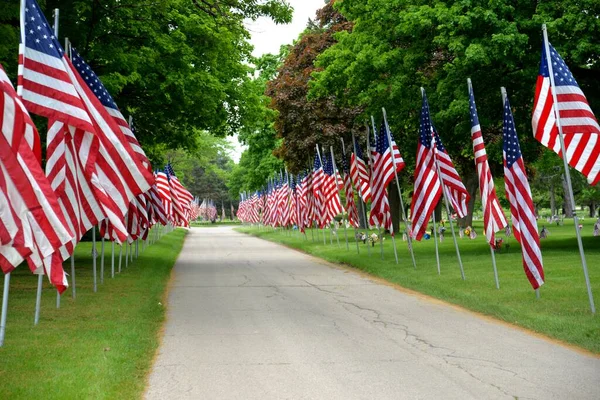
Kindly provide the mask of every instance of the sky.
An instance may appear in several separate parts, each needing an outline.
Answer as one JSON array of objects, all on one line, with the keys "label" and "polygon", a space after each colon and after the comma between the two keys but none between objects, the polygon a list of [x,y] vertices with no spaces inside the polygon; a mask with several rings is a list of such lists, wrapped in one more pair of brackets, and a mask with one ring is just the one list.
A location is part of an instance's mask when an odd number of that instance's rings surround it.
[{"label": "sky", "polygon": [[[314,19],[316,11],[325,5],[325,0],[288,0],[288,2],[294,9],[293,22],[286,25],[277,25],[268,18],[260,18],[256,21],[246,21],[246,27],[252,36],[250,41],[254,47],[253,55],[257,57],[267,53],[278,53],[281,45],[287,44],[291,44],[305,28],[309,19]],[[228,137],[229,143],[234,147],[230,153],[234,161],[237,163],[244,149],[238,142],[236,137]]]}]

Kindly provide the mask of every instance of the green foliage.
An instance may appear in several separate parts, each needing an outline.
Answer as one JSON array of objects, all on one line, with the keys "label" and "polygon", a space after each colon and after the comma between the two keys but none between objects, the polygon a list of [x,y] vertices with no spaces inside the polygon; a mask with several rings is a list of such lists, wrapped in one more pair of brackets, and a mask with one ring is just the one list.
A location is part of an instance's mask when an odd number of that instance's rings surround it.
[{"label": "green foliage", "polygon": [[464,0],[459,1],[345,0],[334,3],[340,13],[354,24],[352,32],[340,32],[335,36],[338,42],[317,57],[317,64],[322,70],[314,72],[310,95],[319,97],[334,95],[341,105],[364,107],[365,115],[378,114],[381,107],[387,107],[391,126],[410,165],[414,160],[421,102],[419,86],[427,88],[434,121],[449,152],[463,173],[473,171],[473,155],[471,149],[466,78],[472,77],[484,137],[494,173],[501,171],[501,128],[502,119],[500,86],[506,86],[511,99],[526,161],[535,161],[539,156],[541,146],[531,138],[530,118],[541,49],[541,24],[547,22],[551,41],[568,63],[589,99],[593,109],[600,110],[599,71],[600,44],[596,40],[600,32],[600,4],[594,0],[556,2],[498,1]]},{"label": "green foliage", "polygon": [[[161,161],[163,150],[177,148],[196,149],[196,133],[204,130],[219,136],[238,133],[249,119],[255,118],[245,104],[251,104],[256,96],[250,77],[252,70],[250,63],[252,47],[248,42],[249,34],[244,26],[244,18],[269,17],[279,23],[290,22],[292,9],[284,0],[158,0],[150,2],[127,0],[45,0],[41,5],[48,19],[51,20],[51,9],[60,8],[60,38],[68,38],[99,76],[125,115],[134,114],[138,138],[152,161]],[[15,78],[18,43],[18,3],[0,9],[0,30],[3,40],[0,46],[0,61],[9,71],[11,77]]]}]

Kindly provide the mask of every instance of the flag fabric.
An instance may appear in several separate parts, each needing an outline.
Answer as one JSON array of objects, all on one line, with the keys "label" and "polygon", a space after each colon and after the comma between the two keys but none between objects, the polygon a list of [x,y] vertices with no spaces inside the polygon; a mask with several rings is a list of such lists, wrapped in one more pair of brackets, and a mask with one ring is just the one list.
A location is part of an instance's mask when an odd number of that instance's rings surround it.
[{"label": "flag fabric", "polygon": [[189,220],[190,205],[194,198],[192,194],[187,190],[179,180],[176,175],[170,163],[167,163],[165,170],[170,181],[172,188],[175,192],[180,201],[182,209],[186,219]]},{"label": "flag fabric", "polygon": [[473,90],[469,85],[470,107],[471,133],[475,160],[479,181],[479,185],[483,209],[484,225],[484,229],[487,241],[494,248],[496,247],[495,238],[495,233],[506,227],[507,221],[496,194],[495,186],[489,166],[488,159],[478,117]]},{"label": "flag fabric", "polygon": [[164,173],[167,178],[171,199],[173,223],[178,226],[189,227],[188,215],[189,213],[189,207],[185,207],[184,200],[180,197],[183,192],[179,189],[183,188],[175,176],[171,174],[172,170],[168,164],[164,169]]},{"label": "flag fabric", "polygon": [[446,149],[443,144],[439,135],[432,122],[432,131],[435,143],[434,149],[434,153],[439,169],[439,175],[442,181],[444,194],[449,200],[454,210],[460,218],[466,217],[468,213],[468,204],[470,196],[463,183]]},{"label": "flag fabric", "polygon": [[366,162],[364,161],[361,148],[358,142],[354,139],[354,151],[351,156],[350,164],[350,174],[353,182],[362,200],[366,203],[371,200],[371,193],[370,178]]},{"label": "flag fabric", "polygon": [[344,211],[340,199],[338,190],[339,188],[338,178],[339,174],[336,169],[332,156],[326,152],[323,152],[322,161],[323,159],[323,173],[324,171],[322,188],[323,196],[325,203],[326,216],[323,225],[328,225],[333,221],[336,216]]},{"label": "flag fabric", "polygon": [[324,183],[324,176],[323,167],[319,156],[317,153],[314,160],[312,178],[313,196],[314,200],[312,213],[315,221],[317,221],[318,226],[322,229],[326,226],[327,212],[325,207],[326,205],[322,187]]},{"label": "flag fabric", "polygon": [[[545,47],[546,43],[543,43],[540,67],[536,88],[532,121],[533,132],[536,139],[562,157],[556,113],[558,112],[562,129],[568,164],[586,176],[589,183],[594,186],[600,182],[600,126],[583,92],[565,62],[551,44],[547,43],[550,53],[550,59],[548,59]],[[554,88],[551,84],[550,73],[552,69],[554,80]],[[553,90],[556,94],[557,104],[554,103]]]},{"label": "flag fabric", "polygon": [[515,237],[521,245],[523,264],[526,275],[535,290],[544,284],[544,273],[536,218],[529,184],[521,152],[508,97],[504,101],[504,117],[503,132],[504,140],[503,151],[506,195],[510,203],[512,225]]},{"label": "flag fabric", "polygon": [[372,199],[370,217],[370,224],[383,229],[389,230],[392,235],[394,234],[389,203],[387,187],[395,176],[394,167],[388,139],[383,123],[379,135],[375,135],[375,146],[371,151],[373,158],[372,163]]},{"label": "flag fabric", "polygon": [[358,215],[358,211],[356,206],[352,184],[350,174],[350,169],[345,154],[342,154],[342,168],[344,172],[344,183],[346,203],[346,208],[348,215],[348,220],[351,225],[356,228],[360,228],[360,223]]},{"label": "flag fabric", "polygon": [[414,189],[411,204],[411,222],[412,230],[411,234],[414,239],[421,240],[427,228],[428,223],[434,210],[438,203],[442,194],[442,190],[437,170],[434,152],[434,148],[435,144],[433,138],[434,127],[431,121],[429,110],[429,105],[425,94],[423,91],[423,97],[420,121],[420,134],[417,149],[416,165],[414,176]]},{"label": "flag fabric", "polygon": [[391,143],[393,160],[396,168],[396,172],[399,173],[404,169],[405,163],[401,155],[390,128],[385,119],[384,122],[385,128],[390,137]]},{"label": "flag fabric", "polygon": [[2,133],[0,137],[0,197],[3,201],[0,213],[2,217],[0,225],[0,266],[5,273],[9,272],[26,258],[32,271],[42,268],[52,284],[62,293],[67,289],[68,283],[62,265],[62,259],[59,249],[73,239],[73,235],[68,226],[56,197],[40,166],[32,136],[38,136],[35,126],[4,71],[0,65],[0,128]]}]

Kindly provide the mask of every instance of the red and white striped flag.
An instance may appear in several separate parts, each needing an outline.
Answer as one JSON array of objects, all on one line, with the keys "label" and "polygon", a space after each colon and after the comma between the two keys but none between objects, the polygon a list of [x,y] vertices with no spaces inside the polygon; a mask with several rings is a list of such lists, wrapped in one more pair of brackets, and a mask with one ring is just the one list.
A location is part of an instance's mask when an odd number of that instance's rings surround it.
[{"label": "red and white striped flag", "polygon": [[[370,218],[370,224],[383,229],[389,230],[392,235],[394,234],[389,203],[387,187],[391,181],[395,178],[395,170],[385,125],[382,124],[381,129],[375,140],[375,146],[371,152],[373,157],[372,178],[372,198]],[[401,165],[403,168],[404,164],[402,161]]]},{"label": "red and white striped flag", "polygon": [[[547,54],[544,42],[536,89],[532,122],[533,131],[536,139],[562,157],[557,121],[557,113],[561,123],[568,164],[586,176],[589,183],[593,186],[600,182],[600,127],[596,118],[587,101],[586,97],[564,61],[551,44],[547,43],[550,54]],[[556,94],[557,104],[554,103],[553,90]],[[550,76],[552,71],[554,86],[552,86]]]},{"label": "red and white striped flag", "polygon": [[343,206],[342,206],[339,194],[339,184],[338,180],[341,181],[341,178],[338,179],[339,175],[332,156],[325,152],[322,156],[323,164],[323,173],[324,171],[323,179],[322,190],[325,201],[326,216],[323,222],[323,226],[329,225],[337,215],[344,212]]},{"label": "red and white striped flag", "polygon": [[504,141],[503,151],[506,195],[510,203],[512,224],[515,237],[521,245],[523,264],[526,275],[535,290],[544,284],[544,274],[537,223],[529,184],[509,102],[508,97],[504,98],[504,123],[503,127]]},{"label": "red and white striped flag", "polygon": [[9,272],[17,266],[26,258],[32,272],[41,267],[60,293],[64,292],[68,285],[62,265],[62,260],[59,249],[73,238],[59,205],[58,200],[42,170],[35,152],[35,139],[31,135],[37,136],[37,131],[27,111],[22,104],[2,67],[0,65],[0,126],[2,133],[0,137],[0,197],[3,201],[1,214],[2,218],[0,225],[1,229],[0,264],[4,272]]},{"label": "red and white striped flag", "polygon": [[434,128],[430,118],[428,101],[424,91],[420,121],[420,133],[418,145],[415,171],[414,176],[414,190],[411,203],[411,222],[412,230],[411,234],[414,239],[421,240],[424,234],[432,214],[439,201],[442,194],[442,190],[440,180],[438,175],[434,151],[435,144],[433,138]]},{"label": "red and white striped flag", "polygon": [[497,197],[494,183],[488,163],[488,159],[479,121],[472,87],[469,80],[470,109],[471,127],[471,131],[475,161],[479,179],[479,185],[482,202],[484,218],[484,228],[487,241],[494,248],[496,247],[495,240],[495,233],[506,227],[507,222]]},{"label": "red and white striped flag", "polygon": [[313,204],[313,218],[321,229],[326,226],[327,215],[325,197],[323,193],[324,175],[322,164],[318,154],[315,155],[312,177],[313,178],[312,183],[314,203]]},{"label": "red and white striped flag", "polygon": [[345,154],[342,154],[342,168],[344,172],[344,181],[346,204],[346,208],[348,215],[348,220],[351,226],[358,228],[360,227],[360,224],[357,207],[356,206],[352,184],[350,176],[350,171],[347,160]]}]

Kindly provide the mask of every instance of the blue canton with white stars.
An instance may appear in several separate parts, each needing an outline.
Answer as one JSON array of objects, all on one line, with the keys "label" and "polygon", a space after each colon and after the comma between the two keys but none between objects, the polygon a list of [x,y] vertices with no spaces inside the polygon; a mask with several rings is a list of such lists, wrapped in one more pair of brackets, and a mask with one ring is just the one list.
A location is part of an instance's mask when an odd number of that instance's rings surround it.
[{"label": "blue canton with white stars", "polygon": [[354,139],[355,149],[355,153],[358,158],[362,159],[363,157],[362,150],[356,138]]},{"label": "blue canton with white stars", "polygon": [[503,138],[504,140],[503,147],[506,157],[506,164],[509,169],[521,156],[521,152],[513,117],[511,110],[508,96],[505,101],[504,110]]},{"label": "blue canton with white stars", "polygon": [[321,162],[320,162],[318,154],[315,154],[314,162],[314,166],[313,167],[315,172],[321,168]]},{"label": "blue canton with white stars", "polygon": [[476,105],[475,102],[474,94],[472,90],[470,90],[470,112],[471,126],[473,127],[480,124],[479,122]]},{"label": "blue canton with white stars", "polygon": [[334,175],[333,174],[333,164],[332,160],[330,156],[325,154],[324,157],[323,169],[326,174],[330,176]]},{"label": "blue canton with white stars", "polygon": [[421,145],[427,148],[431,148],[432,130],[432,123],[430,117],[429,106],[426,95],[427,94],[423,93],[422,108],[421,112],[420,131],[420,141]]},{"label": "blue canton with white stars", "polygon": [[383,122],[382,122],[376,144],[376,151],[380,154],[384,154],[386,150],[389,150],[389,142],[387,136],[385,125]]},{"label": "blue canton with white stars", "polygon": [[48,23],[45,17],[41,12],[38,4],[33,0],[26,0],[25,5],[25,16],[24,20],[25,27],[24,31],[25,35],[25,46],[57,58],[62,58],[64,52],[60,44],[55,36],[52,28]]},{"label": "blue canton with white stars", "polygon": [[176,176],[172,167],[170,163],[168,163],[165,167],[164,169],[165,173],[169,179],[172,176]]},{"label": "blue canton with white stars", "polygon": [[105,107],[109,107],[114,109],[118,109],[117,105],[100,80],[94,72],[82,58],[76,50],[73,48],[71,52],[72,56],[72,61],[77,71],[82,77],[90,89]]},{"label": "blue canton with white stars", "polygon": [[350,170],[349,169],[349,164],[348,164],[346,155],[343,152],[342,155],[342,161],[341,159],[342,164],[342,168],[345,173],[348,174]]},{"label": "blue canton with white stars", "polygon": [[[574,86],[579,87],[575,79],[566,64],[562,58],[549,42],[549,48],[551,56],[552,66],[554,77],[555,86]],[[539,74],[546,78],[549,77],[549,71],[545,48],[543,48]]]}]

